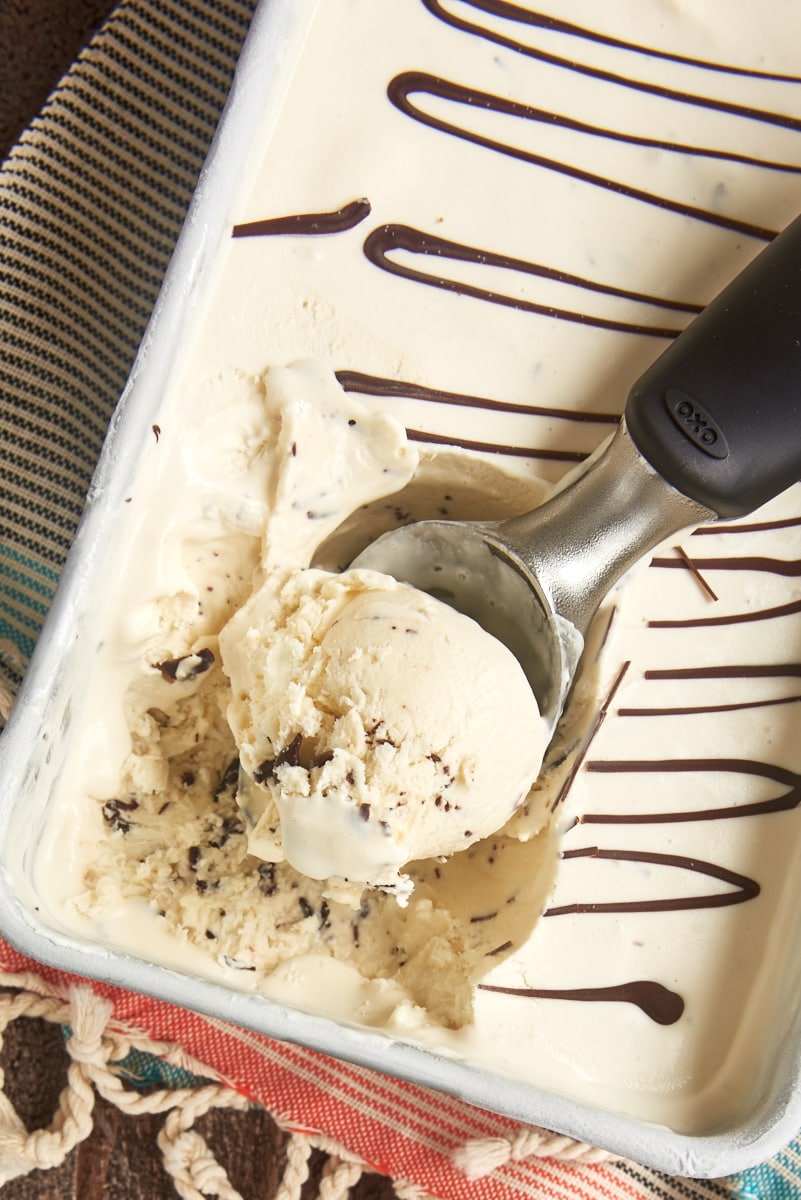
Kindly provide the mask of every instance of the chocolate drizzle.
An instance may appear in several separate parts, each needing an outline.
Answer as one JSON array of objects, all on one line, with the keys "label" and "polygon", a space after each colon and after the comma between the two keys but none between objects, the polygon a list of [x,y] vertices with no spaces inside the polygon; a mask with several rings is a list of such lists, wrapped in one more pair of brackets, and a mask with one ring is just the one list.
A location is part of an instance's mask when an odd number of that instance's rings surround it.
[{"label": "chocolate drizzle", "polygon": [[[462,0],[465,5],[486,13],[532,27],[565,34],[571,37],[659,59],[728,74],[782,82],[799,82],[799,76],[762,71],[718,63],[708,60],[693,58],[609,35],[558,19],[550,15],[530,10],[507,0]],[[422,0],[423,5],[437,18],[459,29],[474,33],[515,49],[524,50],[523,44],[494,35],[491,31],[449,14],[440,0]],[[582,69],[574,60],[557,60],[572,68]],[[547,61],[553,61],[555,56],[547,56]]]},{"label": "chocolate drizzle", "polygon": [[[625,197],[764,241],[772,240],[777,231],[708,209],[645,190],[566,162],[482,135],[454,122],[447,121],[412,103],[410,97],[420,93],[470,108],[486,109],[528,121],[559,125],[598,137],[671,151],[680,154],[692,153],[733,162],[745,162],[762,168],[793,173],[801,172],[800,166],[750,159],[721,151],[712,151],[628,135],[584,124],[545,110],[466,87],[423,72],[406,72],[392,80],[388,89],[389,98],[400,111],[423,124],[493,151],[566,176],[591,186],[615,192]],[[723,105],[724,110],[753,117],[758,115],[737,107]],[[611,77],[614,82],[637,86],[617,77]],[[692,103],[701,102],[697,97],[680,97]],[[801,129],[801,123],[794,122],[792,127]],[[709,101],[707,107],[719,107]],[[768,120],[774,114],[763,114]]]},{"label": "chocolate drizzle", "polygon": [[443,435],[415,429],[407,428],[407,434],[411,440],[423,443],[450,446],[458,445],[462,448],[478,452],[496,453],[525,458],[574,463],[579,463],[586,460],[589,454],[579,451],[548,449],[507,444],[494,443],[450,435]]},{"label": "chocolate drizzle", "polygon": [[[801,678],[801,664],[787,664],[743,665],[729,664],[716,666],[646,670],[642,677],[647,681],[685,681]],[[666,706],[619,707],[615,712],[619,718],[635,718],[697,715],[741,711],[749,709],[773,707],[801,702],[801,694],[791,694],[760,699],[741,697],[726,703],[708,704],[686,704]]]},{"label": "chocolate drizzle", "polygon": [[559,408],[526,403],[513,403],[476,395],[460,393],[425,386],[420,384],[348,370],[340,370],[335,373],[339,382],[345,392],[352,392],[378,397],[391,397],[417,399],[428,402],[507,413],[533,415],[576,423],[596,423],[606,425],[618,425],[619,413],[581,410],[565,410]]},{"label": "chocolate drizzle", "polygon": [[617,710],[617,715],[622,718],[641,717],[685,716],[742,711],[749,709],[766,708],[801,702],[801,695],[792,695],[777,698],[741,700],[718,704],[667,706],[657,707],[622,707]]},{"label": "chocolate drizzle", "polygon": [[635,912],[652,913],[728,906],[754,899],[760,892],[760,885],[754,880],[715,864],[686,856],[615,849],[602,849],[593,846],[566,851],[563,856],[565,860],[583,858],[651,864],[718,880],[729,885],[731,890],[691,896],[678,896],[661,899],[601,902],[597,901],[579,902],[546,909],[543,915],[549,917],[571,914],[589,914]]},{"label": "chocolate drizzle", "polygon": [[[487,26],[481,26],[447,12],[441,0],[420,0],[430,13],[444,23],[540,61],[578,73],[666,99],[699,106],[792,129],[801,129],[801,122],[787,114],[771,112],[704,96],[684,92],[598,68],[571,58],[560,57],[537,47],[503,35]],[[615,47],[651,57],[682,63],[690,67],[733,75],[795,83],[801,82],[801,76],[770,73],[674,54],[602,34],[584,27],[564,22],[504,0],[463,0],[464,5],[518,23],[568,34],[575,38]]]},{"label": "chocolate drizzle", "polygon": [[372,208],[368,199],[362,198],[350,202],[338,210],[327,212],[300,214],[264,219],[246,223],[235,224],[230,235],[235,238],[288,235],[303,235],[308,236],[334,234],[346,231],[356,226],[370,214]]},{"label": "chocolate drizzle", "polygon": [[768,532],[793,528],[801,526],[801,515],[789,517],[772,520],[752,522],[739,521],[735,524],[721,524],[700,527],[693,531],[693,536],[728,535],[746,534],[757,532]]},{"label": "chocolate drizzle", "polygon": [[[413,399],[426,402],[544,418],[550,423],[555,420],[571,423],[594,424],[613,426],[619,423],[619,415],[609,412],[566,410],[546,406],[519,404],[437,389],[418,384],[347,370],[338,370],[336,376],[343,390],[376,397]],[[453,445],[468,449],[534,459],[578,463],[589,457],[585,452],[569,449],[557,449],[484,442],[451,436],[443,436],[417,429],[407,428],[407,434],[411,440],[423,443]]]},{"label": "chocolate drizzle", "polygon": [[684,1010],[684,1002],[681,996],[655,981],[639,980],[607,987],[566,989],[548,989],[522,988],[485,984],[478,984],[479,990],[526,998],[588,1002],[608,1002],[633,1004],[652,1020],[661,1025],[671,1025],[679,1020]]},{"label": "chocolate drizzle", "polygon": [[771,606],[767,608],[704,617],[686,618],[670,618],[652,619],[647,622],[649,628],[659,629],[698,628],[709,628],[753,623],[801,614],[801,599],[783,604]]},{"label": "chocolate drizzle", "polygon": [[680,332],[678,328],[620,320],[540,303],[446,277],[438,271],[431,272],[397,261],[393,256],[401,252],[427,259],[454,261],[526,274],[557,281],[591,292],[641,301],[650,305],[692,313],[700,311],[699,307],[626,291],[553,269],[540,264],[452,241],[400,224],[386,224],[371,231],[364,244],[364,253],[370,262],[388,272],[410,280],[504,306],[561,320],[620,332],[672,339]]},{"label": "chocolate drizzle", "polygon": [[783,664],[735,664],[674,668],[652,669],[644,671],[644,678],[652,680],[687,680],[720,679],[773,678],[783,678],[788,677],[801,678],[801,663],[785,663]]},{"label": "chocolate drizzle", "polygon": [[745,759],[721,757],[717,758],[684,758],[649,760],[594,760],[586,763],[587,772],[628,775],[635,774],[666,774],[715,773],[744,775],[773,781],[783,790],[768,800],[685,811],[642,811],[634,809],[619,813],[583,813],[581,819],[581,825],[593,824],[644,825],[701,822],[765,815],[795,810],[801,802],[801,776],[792,771],[774,764]]},{"label": "chocolate drizzle", "polygon": [[[693,557],[692,565],[700,571],[710,570],[729,571],[751,571],[775,574],[790,578],[797,578],[801,576],[801,560],[795,559],[788,560],[765,556],[742,556],[738,557],[702,558]],[[662,558],[656,557],[651,560],[651,567],[664,569],[679,568],[686,569],[686,564],[680,559]]]}]

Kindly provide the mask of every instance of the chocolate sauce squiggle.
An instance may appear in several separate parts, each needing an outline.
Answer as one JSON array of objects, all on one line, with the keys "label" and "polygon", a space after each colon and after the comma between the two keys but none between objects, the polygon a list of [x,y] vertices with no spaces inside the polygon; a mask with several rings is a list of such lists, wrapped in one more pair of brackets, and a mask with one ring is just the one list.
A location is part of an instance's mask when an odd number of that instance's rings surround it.
[{"label": "chocolate sauce squiggle", "polygon": [[364,242],[364,253],[370,262],[389,273],[427,285],[501,305],[566,321],[621,332],[673,339],[681,330],[606,318],[517,298],[464,282],[460,282],[395,262],[390,256],[394,253],[405,252],[425,258],[452,260],[517,272],[570,284],[592,292],[638,300],[657,306],[675,308],[691,313],[698,310],[694,306],[670,302],[623,291],[561,272],[543,265],[448,240],[402,224],[386,224],[373,230]]},{"label": "chocolate sauce squiggle", "polygon": [[293,235],[325,235],[343,232],[355,227],[371,213],[371,204],[365,197],[350,202],[338,210],[327,212],[291,215],[260,220],[234,225],[231,236],[235,238],[266,236]]},{"label": "chocolate sauce squiggle", "polygon": [[478,984],[479,990],[533,999],[538,998],[587,1002],[612,1002],[632,1004],[639,1008],[654,1022],[663,1025],[672,1025],[679,1020],[684,1010],[684,1002],[681,996],[652,980],[639,980],[608,987],[568,989],[546,989],[509,987],[500,985]]},{"label": "chocolate sauce squiggle", "polygon": [[746,700],[724,704],[711,705],[648,707],[622,707],[617,710],[617,715],[622,718],[634,718],[699,715],[741,711],[760,708],[775,707],[801,702],[801,694],[783,697],[759,700]]},{"label": "chocolate sauce squiggle", "polygon": [[[617,425],[620,417],[613,413],[568,410],[494,400],[489,398],[452,392],[356,371],[338,370],[336,376],[344,391],[380,397],[406,398],[447,405],[539,417],[576,423]],[[589,457],[586,452],[566,448],[552,449],[485,442],[443,435],[407,428],[407,435],[411,440],[433,444],[458,445],[467,449],[534,459],[578,463]]]},{"label": "chocolate sauce squiggle", "polygon": [[[534,119],[531,114],[541,111],[521,104],[516,104],[494,94],[481,92],[422,72],[407,72],[394,78],[388,88],[389,98],[400,111],[422,124],[482,147],[644,203],[763,241],[772,241],[777,231],[694,205],[671,199],[598,174],[591,171],[484,136],[431,114],[413,104],[409,97],[420,92],[461,104],[502,112],[517,110],[516,115]],[[774,163],[774,168],[784,170],[783,166]]]},{"label": "chocolate sauce squiggle", "polygon": [[679,680],[769,678],[801,678],[801,663],[785,663],[783,664],[732,664],[690,667],[649,669],[644,672],[644,679],[649,680]]},{"label": "chocolate sauce squiggle", "polygon": [[395,379],[349,370],[337,370],[336,376],[344,391],[379,397],[396,397],[421,400],[453,406],[527,415],[533,415],[572,422],[617,425],[620,419],[618,413],[587,410],[565,410],[553,407],[502,401],[476,395],[453,392]]},{"label": "chocolate sauce squiggle", "polygon": [[602,849],[593,846],[568,851],[563,854],[563,859],[591,858],[598,860],[652,864],[712,878],[730,885],[731,891],[702,894],[697,896],[681,896],[662,899],[600,902],[591,901],[566,904],[546,909],[542,916],[551,917],[569,914],[589,914],[635,912],[649,913],[724,907],[746,902],[759,895],[760,887],[757,881],[716,864],[685,856],[614,849]]},{"label": "chocolate sauce squiggle", "polygon": [[724,615],[683,619],[675,618],[652,619],[647,622],[647,627],[667,629],[676,628],[705,628],[752,623],[795,615],[801,612],[801,600],[764,609]]},{"label": "chocolate sauce squiggle", "polygon": [[[730,664],[721,666],[684,668],[656,669],[644,671],[643,678],[648,681],[673,680],[753,679],[762,678],[801,678],[801,664],[739,665]],[[745,699],[722,704],[689,705],[653,707],[621,707],[616,710],[617,715],[622,718],[696,715],[740,711],[748,709],[778,706],[801,702],[801,695],[791,695],[758,700]]]},{"label": "chocolate sauce squiggle", "polygon": [[594,760],[587,762],[585,768],[588,772],[611,774],[721,773],[745,775],[773,781],[787,790],[767,800],[720,807],[674,812],[652,812],[629,811],[622,813],[591,813],[582,815],[581,824],[611,824],[626,825],[701,822],[723,819],[732,819],[790,811],[801,805],[801,776],[792,771],[773,764],[744,759],[721,757],[717,758],[642,760]]},{"label": "chocolate sauce squiggle", "polygon": [[699,527],[693,531],[692,536],[700,536],[720,534],[732,535],[757,532],[768,532],[793,528],[801,526],[801,516],[756,522],[741,522],[729,525],[723,524]]},{"label": "chocolate sauce squiggle", "polygon": [[514,444],[499,444],[448,435],[443,435],[406,427],[406,433],[410,440],[422,443],[449,446],[456,446],[477,452],[502,454],[508,456],[549,461],[579,463],[584,461],[589,457],[588,453],[579,451],[548,449],[521,446]]},{"label": "chocolate sauce squiggle", "polygon": [[[779,662],[779,664],[729,664],[721,666],[697,667],[665,667],[643,672],[643,678],[652,682],[661,680],[736,679],[801,679],[801,664],[797,662]],[[732,701],[727,704],[685,704],[656,708],[616,708],[618,716],[692,716],[708,713],[736,713],[747,708],[769,708],[783,704],[795,704],[801,702],[801,696],[775,696],[762,700],[748,700]]]},{"label": "chocolate sauce squiggle", "polygon": [[[463,0],[464,4],[499,17],[554,32],[567,34],[577,38],[647,56],[716,72],[765,80],[794,83],[801,82],[800,76],[784,74],[728,65],[708,60],[698,59],[633,42],[585,28],[542,13],[531,11],[517,4],[502,0]],[[423,0],[424,5],[432,14],[454,25],[457,21],[446,14],[439,0]]]},{"label": "chocolate sauce squiggle", "polygon": [[[446,24],[512,50],[525,56],[590,77],[670,100],[794,130],[801,130],[801,121],[789,115],[772,112],[667,87],[651,82],[636,79],[553,54],[501,34],[485,26],[478,25],[446,12],[440,0],[420,0],[432,15]],[[498,0],[464,0],[468,4],[497,16],[532,25],[542,25],[540,15],[517,5]],[[739,74],[762,78],[774,78],[793,83],[801,82],[798,76],[763,76],[759,72],[729,67],[723,64],[714,65],[702,59],[681,58],[685,64],[700,69],[713,69],[723,73]],[[602,42],[607,40],[588,29],[574,26],[560,30],[593,41]],[[620,42],[621,48],[628,48],[637,53],[652,54],[649,48]],[[653,57],[673,57],[656,52]]]},{"label": "chocolate sauce squiggle", "polygon": [[[801,575],[801,560],[789,560],[763,556],[743,556],[702,559],[694,557],[692,561],[693,566],[701,571],[709,570],[732,571],[748,571],[768,573],[795,579]],[[686,565],[681,559],[654,557],[649,564],[652,568],[670,569],[686,569]]]},{"label": "chocolate sauce squiggle", "polygon": [[[711,159],[793,174],[801,174],[801,165],[762,158],[730,151],[623,132],[606,126],[595,125],[537,106],[510,99],[497,94],[475,90],[426,72],[409,71],[400,74],[392,80],[389,90],[390,99],[404,112],[418,120],[431,117],[409,101],[410,94],[422,93],[468,107],[500,113],[523,120],[560,128],[602,139],[645,148],[667,151],[678,155]],[[492,143],[492,148],[504,149],[504,143]],[[472,137],[466,130],[461,136]]]}]

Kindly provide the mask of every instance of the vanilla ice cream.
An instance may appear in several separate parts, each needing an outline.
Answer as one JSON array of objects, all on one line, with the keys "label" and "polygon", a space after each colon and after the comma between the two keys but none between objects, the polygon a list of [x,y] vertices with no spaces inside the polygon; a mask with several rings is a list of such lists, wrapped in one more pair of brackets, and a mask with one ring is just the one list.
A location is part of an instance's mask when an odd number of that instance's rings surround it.
[{"label": "vanilla ice cream", "polygon": [[[212,263],[192,299],[157,418],[159,437],[143,434],[137,474],[118,509],[106,580],[82,633],[90,647],[70,694],[70,732],[46,824],[27,856],[40,910],[55,929],[411,1042],[579,1102],[694,1135],[736,1124],[768,1089],[798,987],[788,948],[801,925],[796,874],[801,741],[797,735],[801,618],[797,573],[801,487],[793,487],[752,518],[677,536],[634,572],[601,610],[567,714],[536,784],[518,805],[537,756],[537,716],[512,669],[478,671],[486,650],[480,633],[458,634],[464,661],[431,660],[420,683],[388,666],[396,696],[371,711],[382,671],[369,648],[394,656],[407,622],[385,636],[387,597],[319,574],[343,568],[380,531],[421,517],[490,518],[527,511],[612,432],[631,385],[676,333],[801,209],[801,7],[788,2],[560,0],[558,21],[519,5],[461,0],[329,0],[297,3],[311,22],[279,115],[265,113]],[[439,817],[472,750],[481,781],[443,844]],[[321,875],[412,881],[406,907],[391,893],[367,887],[357,909]],[[380,605],[381,619],[370,636],[332,624],[346,596],[355,613]],[[413,773],[415,790],[436,787],[422,823],[395,803]],[[457,692],[470,718],[454,731],[449,696]],[[416,711],[408,727],[391,708],[408,701]],[[517,806],[506,826],[468,845]]]},{"label": "vanilla ice cream", "polygon": [[541,768],[547,733],[526,677],[511,652],[472,620],[438,600],[376,571],[352,570],[339,575],[311,569],[268,581],[222,630],[219,648],[234,694],[227,713],[250,784],[243,799],[250,824],[249,850],[267,861],[287,860],[305,876],[378,886],[406,896],[412,882],[398,873],[411,860],[452,855],[503,827],[525,799]]}]

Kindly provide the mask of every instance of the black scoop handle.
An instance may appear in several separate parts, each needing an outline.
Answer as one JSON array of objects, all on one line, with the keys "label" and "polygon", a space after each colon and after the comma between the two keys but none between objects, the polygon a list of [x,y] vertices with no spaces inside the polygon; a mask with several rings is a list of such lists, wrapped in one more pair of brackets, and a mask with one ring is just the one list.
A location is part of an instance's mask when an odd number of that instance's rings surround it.
[{"label": "black scoop handle", "polygon": [[632,387],[625,414],[628,430],[641,454],[672,486],[724,518],[747,514],[801,478],[801,216],[780,234],[701,312]]}]

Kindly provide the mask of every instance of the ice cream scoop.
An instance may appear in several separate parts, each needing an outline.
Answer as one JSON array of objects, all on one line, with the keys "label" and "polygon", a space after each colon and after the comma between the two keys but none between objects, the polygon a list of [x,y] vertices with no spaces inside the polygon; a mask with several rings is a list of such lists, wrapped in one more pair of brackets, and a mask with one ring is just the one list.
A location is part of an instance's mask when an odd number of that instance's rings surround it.
[{"label": "ice cream scoop", "polygon": [[621,424],[606,448],[579,477],[537,509],[513,519],[486,522],[424,521],[386,533],[363,551],[351,565],[381,571],[438,596],[475,619],[513,651],[521,663],[551,731],[555,728],[569,691],[592,617],[614,583],[650,549],[677,530],[721,517],[734,518],[750,512],[798,480],[801,469],[801,217],[772,242],[705,308],[631,388]]}]

